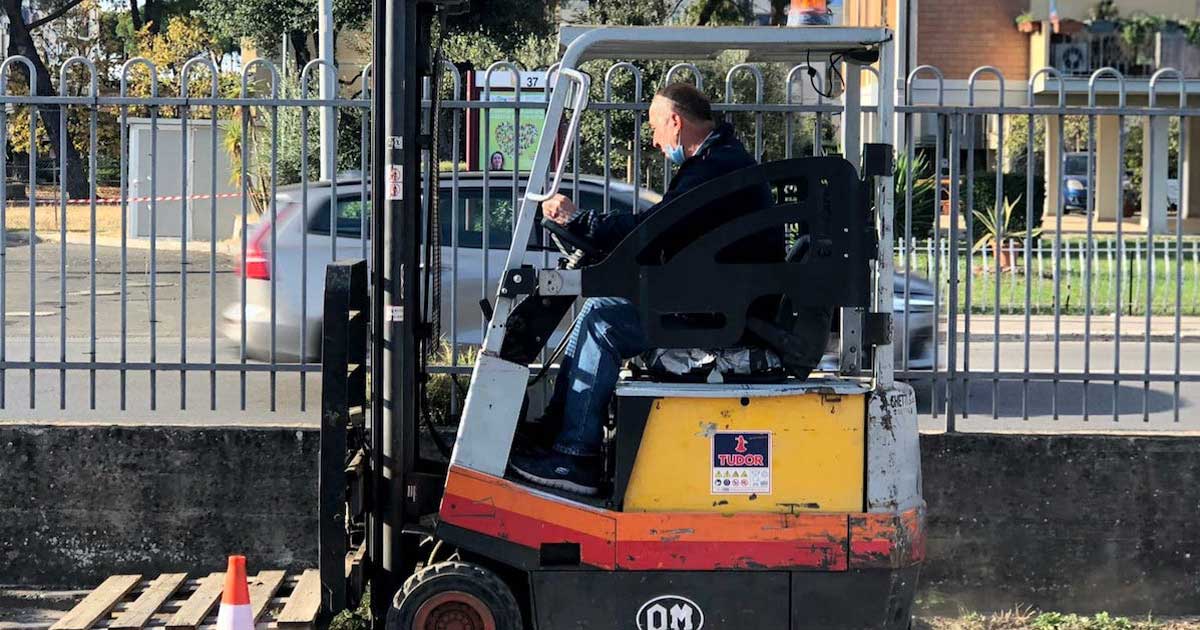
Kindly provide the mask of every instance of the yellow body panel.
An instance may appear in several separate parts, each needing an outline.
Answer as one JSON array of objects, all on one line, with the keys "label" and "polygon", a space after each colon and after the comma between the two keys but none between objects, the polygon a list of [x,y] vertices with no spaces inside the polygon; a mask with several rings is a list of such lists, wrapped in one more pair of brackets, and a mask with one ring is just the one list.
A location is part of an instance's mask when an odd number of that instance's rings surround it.
[{"label": "yellow body panel", "polygon": [[[865,395],[804,394],[742,398],[660,398],[653,402],[625,496],[624,510],[650,512],[735,512],[862,511],[864,502]],[[745,477],[736,470],[717,466],[717,461],[731,462],[725,455],[719,461],[713,450],[733,451],[723,445],[734,444],[739,432],[747,432],[753,437],[769,433],[769,492],[731,493],[730,489],[714,489],[723,476]],[[733,434],[716,445],[714,434]],[[764,475],[762,471],[750,470],[751,475]],[[740,441],[737,450],[745,452]]]}]

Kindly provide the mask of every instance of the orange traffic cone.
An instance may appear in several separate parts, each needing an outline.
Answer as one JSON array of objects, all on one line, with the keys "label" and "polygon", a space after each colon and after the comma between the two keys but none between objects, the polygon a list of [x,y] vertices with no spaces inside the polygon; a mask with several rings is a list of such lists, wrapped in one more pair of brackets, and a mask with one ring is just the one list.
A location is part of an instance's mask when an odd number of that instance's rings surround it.
[{"label": "orange traffic cone", "polygon": [[229,556],[225,584],[217,622],[217,630],[254,630],[254,625],[246,575],[245,557],[240,555]]}]

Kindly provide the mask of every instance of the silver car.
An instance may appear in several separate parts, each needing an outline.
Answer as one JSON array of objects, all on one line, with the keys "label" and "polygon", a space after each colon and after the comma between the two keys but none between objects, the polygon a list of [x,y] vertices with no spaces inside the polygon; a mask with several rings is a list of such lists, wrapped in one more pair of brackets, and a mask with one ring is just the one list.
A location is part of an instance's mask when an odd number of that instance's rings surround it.
[{"label": "silver car", "polygon": [[[275,330],[274,355],[277,361],[317,360],[320,356],[324,271],[332,259],[330,203],[332,188],[328,181],[309,184],[307,210],[301,213],[302,191],[299,185],[279,189],[277,199],[274,264],[272,264],[270,221],[262,220],[248,236],[247,256],[237,269],[246,275],[245,349],[247,357],[267,361],[272,357],[272,325]],[[457,195],[453,194],[454,178],[443,173],[439,193],[441,335],[461,345],[480,345],[483,327],[480,299],[492,300],[510,244],[513,204],[512,173],[489,173],[487,256],[485,256],[483,173],[466,171],[458,175]],[[902,354],[907,347],[909,370],[928,370],[933,366],[933,287],[921,277],[909,280],[908,344],[895,343],[897,369],[904,369]],[[360,235],[367,219],[360,180],[345,180],[337,182],[337,258],[364,257],[370,250]],[[604,209],[604,184],[602,177],[580,176],[577,195],[572,178],[566,178],[561,189],[584,209]],[[622,212],[634,210],[635,188],[626,182],[610,181],[609,209]],[[242,342],[242,303],[234,302],[223,310],[223,333],[240,347]],[[896,338],[903,334],[905,276],[896,274],[894,303]],[[528,261],[542,267],[542,256],[557,256],[557,250],[547,251],[538,233]],[[637,207],[643,211],[658,202],[661,196],[643,187],[636,191]],[[836,354],[830,353],[821,367],[836,368]],[[274,323],[272,324],[271,282],[275,283]],[[519,177],[519,191],[524,189],[525,177]]]},{"label": "silver car", "polygon": [[[330,203],[333,188],[328,181],[309,183],[306,211],[300,213],[303,197],[300,185],[284,187],[277,192],[274,262],[271,255],[271,222],[264,217],[248,235],[247,255],[236,270],[246,276],[245,349],[247,357],[266,361],[272,358],[272,330],[274,326],[274,355],[277,361],[298,361],[302,353],[310,362],[320,357],[324,275],[326,266],[333,260]],[[497,283],[510,246],[514,201],[511,173],[491,172],[488,179],[487,211],[484,204],[484,180],[482,172],[459,172],[454,195],[455,177],[443,172],[437,201],[439,207],[442,334],[449,340],[452,336],[459,345],[480,345],[484,323],[479,300],[494,300]],[[338,180],[337,187],[336,251],[338,260],[369,256],[369,243],[362,239],[362,228],[369,219],[360,180]],[[565,177],[560,189],[583,209],[604,210],[604,178],[581,175],[576,195],[573,177]],[[633,185],[614,180],[609,183],[608,210],[632,213],[636,194]],[[227,305],[222,314],[224,336],[242,347],[242,304],[238,301]],[[558,257],[557,250],[542,248],[540,229],[530,250],[530,263],[541,266],[543,256]],[[638,211],[654,206],[662,197],[651,189],[641,188],[636,190]],[[271,284],[275,283],[275,309],[272,323]],[[526,176],[518,177],[518,192],[524,191]],[[488,281],[484,288],[485,264]],[[488,230],[484,235],[485,214]]]}]

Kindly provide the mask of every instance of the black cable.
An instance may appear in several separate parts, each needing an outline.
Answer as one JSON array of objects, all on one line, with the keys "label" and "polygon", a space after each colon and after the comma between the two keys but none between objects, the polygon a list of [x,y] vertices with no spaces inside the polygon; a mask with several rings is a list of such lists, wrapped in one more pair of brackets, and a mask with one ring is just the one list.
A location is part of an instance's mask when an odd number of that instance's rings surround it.
[{"label": "black cable", "polygon": [[[435,237],[441,235],[437,228],[439,207],[440,177],[438,121],[440,112],[440,93],[442,73],[442,54],[446,34],[447,12],[442,10],[439,14],[438,41],[433,46],[432,71],[430,81],[430,100],[429,118],[430,143],[426,155],[429,162],[427,170],[429,179],[426,183],[430,192],[427,207],[424,244],[425,248],[425,291],[422,297],[421,312],[423,323],[428,326],[427,334],[419,336],[417,358],[419,367],[418,394],[421,407],[420,414],[432,441],[442,457],[449,459],[452,452],[450,447],[438,432],[431,415],[428,387],[429,377],[428,362],[432,349],[432,341],[438,334],[439,316],[429,317],[431,301],[437,297],[436,308],[440,310],[440,295],[434,295],[433,274],[440,273],[440,260],[435,259],[435,251],[440,253],[440,248],[435,246]],[[437,285],[440,293],[440,281]]]},{"label": "black cable", "polygon": [[832,78],[837,77],[837,85],[845,86],[844,77],[838,67],[845,59],[845,53],[834,52],[830,54],[825,80],[827,89],[823,90],[817,85],[816,79],[818,72],[812,67],[811,58],[811,51],[806,51],[806,72],[809,77],[810,84],[815,93],[826,99],[833,99],[836,93],[835,84]]}]

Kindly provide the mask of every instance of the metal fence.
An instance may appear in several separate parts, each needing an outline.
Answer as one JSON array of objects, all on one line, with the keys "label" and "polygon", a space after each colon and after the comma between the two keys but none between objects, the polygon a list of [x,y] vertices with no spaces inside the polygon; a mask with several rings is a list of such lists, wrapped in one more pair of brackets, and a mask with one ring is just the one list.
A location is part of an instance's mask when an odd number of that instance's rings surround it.
[{"label": "metal fence", "polygon": [[[8,71],[29,61],[11,57],[0,66],[0,173],[24,138],[46,135],[36,121],[59,128],[52,154],[69,181],[72,136],[89,187],[82,199],[67,193],[69,186],[40,183],[35,172],[0,185],[0,408],[8,415],[222,419],[247,414],[313,419],[317,411],[321,283],[326,262],[368,255],[368,180],[353,174],[318,183],[316,121],[323,111],[337,112],[338,141],[328,161],[369,174],[368,69],[357,98],[317,99],[311,82],[318,60],[290,79],[261,59],[244,68],[236,95],[223,95],[212,64],[194,60],[174,77],[143,59],[128,61],[116,77],[99,76],[88,61],[76,58],[60,69],[60,95],[9,94]],[[1139,419],[1120,428],[1191,429],[1183,416],[1198,375],[1187,362],[1186,345],[1200,300],[1200,243],[1185,238],[1182,220],[1165,233],[1128,233],[1123,221],[1101,226],[1095,212],[1086,212],[1075,235],[1058,212],[1042,220],[1042,234],[1019,233],[996,247],[973,248],[980,218],[1003,210],[1006,175],[1024,175],[1026,200],[1033,198],[1045,142],[1035,130],[1086,117],[1089,155],[1095,155],[1097,116],[1117,116],[1123,155],[1127,121],[1178,119],[1185,148],[1188,118],[1200,113],[1180,101],[1160,106],[1177,74],[1165,69],[1154,76],[1149,106],[1127,106],[1124,78],[1109,68],[1093,75],[1087,104],[975,104],[976,87],[984,79],[1003,87],[1003,76],[987,67],[972,75],[968,106],[946,106],[940,73],[926,66],[907,78],[908,100],[898,108],[898,180],[915,183],[897,187],[897,248],[896,339],[898,376],[917,386],[927,426],[964,430],[1031,427],[1088,428],[1097,417]],[[521,68],[499,61],[470,80],[448,63],[429,131],[437,146],[426,158],[426,224],[440,242],[427,259],[442,270],[429,289],[429,309],[437,309],[444,351],[433,363],[438,382],[430,387],[453,411],[484,327],[478,301],[493,298],[525,177],[523,155],[549,96],[545,88],[522,88]],[[590,67],[594,96],[573,143],[564,187],[584,209],[643,212],[669,184],[673,169],[650,143],[644,124],[652,93],[666,81],[691,80],[714,96],[714,111],[735,126],[752,154],[763,160],[838,152],[836,131],[842,106],[832,90],[841,77],[807,65],[623,64]],[[106,192],[97,185],[97,163],[115,151],[120,174],[118,187]],[[1004,136],[1025,125],[1024,167],[1003,173],[1011,157]],[[493,76],[517,74],[507,101],[492,99]],[[1097,105],[1096,89],[1118,85],[1119,106]],[[32,166],[49,147],[43,142],[23,151]],[[1061,163],[1067,150],[1061,132],[1049,158]],[[920,155],[945,170],[914,172]],[[1025,203],[1023,224],[1037,223],[1036,203]],[[990,197],[975,189],[994,174]],[[234,186],[216,175],[226,170],[237,176]],[[115,86],[117,94],[101,94],[101,83]],[[1046,68],[1034,80],[1058,76]]]},{"label": "metal fence", "polygon": [[[29,164],[28,177],[0,184],[0,381],[0,405],[9,417],[212,419],[242,412],[309,411],[319,365],[304,356],[318,344],[320,323],[297,305],[320,300],[324,261],[338,258],[339,238],[310,238],[311,213],[298,222],[296,244],[278,241],[290,216],[316,196],[311,169],[297,166],[313,162],[310,122],[321,109],[361,121],[361,138],[367,139],[370,104],[365,98],[318,100],[310,86],[319,61],[311,63],[290,84],[264,59],[249,63],[239,77],[225,77],[209,59],[194,59],[172,74],[143,59],[132,59],[107,75],[82,56],[67,61],[59,71],[59,95],[13,94],[9,88],[15,66],[34,73],[33,63],[20,56],[0,62],[0,173],[13,153]],[[43,152],[51,152],[63,174],[58,185],[42,184],[35,169]],[[118,160],[119,186],[102,191],[98,169],[105,158]],[[292,157],[295,185],[287,189],[278,172],[287,142],[300,148]],[[295,279],[282,279],[284,253],[299,248],[299,262],[286,261]],[[364,141],[358,166],[365,173],[368,152]],[[222,86],[222,77],[238,85],[230,95]],[[353,187],[366,200],[366,181]],[[72,170],[85,186],[69,185]],[[101,94],[101,83],[117,93]],[[161,96],[170,87],[177,96]]]}]

